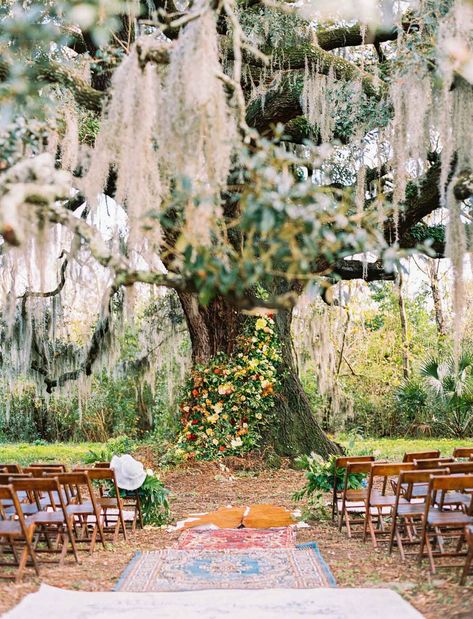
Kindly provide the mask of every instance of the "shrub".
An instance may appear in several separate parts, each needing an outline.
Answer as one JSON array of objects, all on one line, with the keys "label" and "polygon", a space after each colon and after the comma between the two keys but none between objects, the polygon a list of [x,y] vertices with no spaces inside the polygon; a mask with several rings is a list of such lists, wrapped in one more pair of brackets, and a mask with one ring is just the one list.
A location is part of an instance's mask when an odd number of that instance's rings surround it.
[{"label": "shrub", "polygon": [[473,428],[473,352],[465,348],[457,360],[453,355],[449,354],[429,358],[421,366],[415,379],[404,383],[397,393],[397,402],[399,408],[407,419],[409,430],[415,429],[419,432],[453,436],[461,438],[467,436]]},{"label": "shrub", "polygon": [[[305,496],[309,497],[315,493],[320,492],[330,492],[333,488],[336,457],[335,455],[330,456],[329,460],[325,461],[317,454],[313,453],[309,455],[303,455],[296,459],[296,462],[299,467],[305,470],[305,476],[307,481],[304,487],[293,495],[294,500],[301,500]],[[358,473],[349,474],[348,481],[348,489],[358,489],[362,487],[364,483],[365,475]],[[337,490],[341,490],[344,484],[345,472],[345,468],[338,468],[336,471],[336,484]]]},{"label": "shrub", "polygon": [[161,526],[169,521],[170,509],[168,500],[169,490],[164,485],[162,481],[156,476],[152,470],[148,469],[146,478],[142,486],[139,488],[144,524],[147,525]]},{"label": "shrub", "polygon": [[84,458],[85,464],[93,464],[97,462],[109,462],[114,455],[118,456],[132,452],[135,447],[135,442],[127,436],[123,435],[108,440],[100,449],[89,450]]}]

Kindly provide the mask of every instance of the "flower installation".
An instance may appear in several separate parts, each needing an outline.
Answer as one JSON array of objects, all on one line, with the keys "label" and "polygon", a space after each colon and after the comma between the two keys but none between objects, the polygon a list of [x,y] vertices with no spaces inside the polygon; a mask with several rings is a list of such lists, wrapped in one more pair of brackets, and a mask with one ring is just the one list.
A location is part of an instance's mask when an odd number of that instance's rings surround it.
[{"label": "flower installation", "polygon": [[210,459],[227,455],[240,455],[258,448],[263,431],[271,422],[278,382],[277,375],[277,366],[280,356],[272,315],[249,319],[244,334],[238,338],[236,349],[232,355],[218,354],[206,365],[195,368],[186,387],[186,394],[180,405],[182,429],[175,454],[185,458]]}]

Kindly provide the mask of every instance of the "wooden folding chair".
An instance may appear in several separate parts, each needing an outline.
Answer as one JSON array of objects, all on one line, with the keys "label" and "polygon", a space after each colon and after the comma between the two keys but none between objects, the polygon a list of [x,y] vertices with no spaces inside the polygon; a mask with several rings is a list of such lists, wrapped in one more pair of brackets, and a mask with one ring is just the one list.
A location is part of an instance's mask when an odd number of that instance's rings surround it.
[{"label": "wooden folding chair", "polygon": [[[368,484],[367,494],[365,501],[366,505],[365,509],[363,535],[363,541],[365,541],[369,530],[371,538],[374,547],[377,548],[377,537],[387,536],[388,532],[385,522],[385,516],[390,516],[396,502],[396,496],[386,494],[388,486],[387,482],[389,478],[394,477],[398,478],[401,472],[405,471],[414,470],[415,466],[413,462],[408,462],[404,463],[386,463],[382,464],[374,463],[371,468]],[[382,490],[380,493],[375,484],[382,482]],[[400,498],[399,503],[409,503],[406,499]],[[375,517],[376,521],[376,529],[373,521]]]},{"label": "wooden folding chair", "polygon": [[[434,557],[457,557],[466,555],[461,550],[465,535],[465,527],[473,524],[473,518],[471,514],[473,510],[473,494],[467,513],[457,510],[444,510],[434,507],[437,501],[438,494],[442,492],[462,492],[466,489],[473,488],[473,475],[432,476],[429,487],[429,492],[426,499],[422,525],[422,535],[418,558],[418,562],[421,563],[426,553],[429,560],[431,574],[436,574],[436,568]],[[445,564],[440,567],[458,567],[458,565]],[[457,543],[454,550],[449,549],[456,539]],[[446,548],[446,541],[451,543]]]},{"label": "wooden folding chair", "polygon": [[404,453],[403,462],[412,462],[415,460],[425,459],[440,458],[440,450],[429,450],[431,451],[408,452]]},{"label": "wooden folding chair", "polygon": [[[25,516],[33,514],[38,510],[33,494],[29,492],[18,492],[17,497],[20,502],[20,506],[22,511]],[[30,478],[33,476],[28,473],[2,473],[0,476],[0,485],[10,485],[14,480],[19,479]],[[8,504],[3,502],[6,514],[14,514],[14,511],[12,503]]]},{"label": "wooden folding chair", "polygon": [[[17,497],[12,485],[0,485],[0,565],[9,568],[17,566],[16,574],[5,573],[7,574],[0,573],[0,578],[14,578],[16,582],[20,582],[29,558],[37,575],[40,576],[39,568],[33,546],[33,538],[35,530],[35,522],[26,522]],[[12,505],[14,510],[14,519],[6,515],[1,505],[3,502]],[[5,549],[8,545],[12,554],[12,562],[5,559]],[[23,547],[19,554],[21,544]]]},{"label": "wooden folding chair", "polygon": [[369,456],[346,456],[340,457],[335,460],[333,480],[332,505],[332,521],[334,521],[336,516],[339,516],[338,503],[341,497],[343,488],[343,484],[339,487],[337,472],[346,468],[348,461],[353,463],[358,462],[373,462],[376,457],[367,455]]},{"label": "wooden folding chair", "polygon": [[[39,478],[45,476],[53,477],[63,472],[63,465],[55,465],[51,466],[41,465],[36,465],[32,466],[24,467],[24,473],[29,473],[32,477]],[[48,494],[41,499],[41,504],[43,509],[49,506]],[[64,501],[66,504],[69,500],[69,496],[67,494],[67,487],[66,492],[63,496]],[[53,494],[54,500],[56,504],[59,504],[59,497]],[[60,491],[64,492],[64,488],[62,486]]]},{"label": "wooden folding chair", "polygon": [[[95,548],[97,533],[103,546],[106,549],[104,534],[102,527],[100,510],[90,480],[88,471],[75,471],[70,473],[57,473],[56,477],[63,492],[65,498],[66,510],[67,514],[73,516],[73,525],[76,538],[76,542],[89,542],[89,552],[93,552]],[[93,525],[91,534],[89,536],[89,527],[91,523],[89,517],[93,518]]]},{"label": "wooden folding chair", "polygon": [[453,454],[452,454],[455,459],[469,459],[473,458],[473,447],[458,447],[454,449]]},{"label": "wooden folding chair", "polygon": [[[133,512],[134,516],[130,527],[132,532],[136,531],[137,524],[141,530],[144,526],[142,508],[139,491],[138,489],[134,491],[127,491],[125,496],[122,497],[123,505],[123,509],[126,513],[130,508]],[[110,462],[94,462],[94,468],[110,468]],[[126,523],[130,521],[125,520]]]},{"label": "wooden folding chair", "polygon": [[[441,509],[447,508],[460,509],[466,512],[469,506],[473,489],[473,488],[467,489],[463,492],[442,492],[437,494],[436,501]],[[473,462],[465,461],[463,462],[456,462],[447,464],[450,474],[462,474],[473,475]]]},{"label": "wooden folding chair", "polygon": [[[430,470],[448,467],[456,461],[451,457],[446,457],[444,458],[434,458],[413,460],[417,470]],[[424,498],[428,491],[428,483],[423,484],[418,482],[412,489],[412,498]]]},{"label": "wooden folding chair", "polygon": [[467,554],[460,581],[460,585],[465,585],[467,577],[468,576],[473,559],[473,526],[466,526],[465,529],[465,538],[468,548]]},{"label": "wooden folding chair", "polygon": [[[101,516],[103,517],[102,526],[104,532],[113,532],[113,541],[117,542],[121,528],[124,540],[127,540],[126,526],[123,511],[123,501],[120,495],[120,491],[117,484],[114,470],[110,468],[76,468],[75,471],[87,471],[90,480],[98,485],[100,496],[95,499],[101,510]],[[112,494],[110,492],[111,488]]]},{"label": "wooden folding chair", "polygon": [[341,506],[339,510],[337,505],[337,511],[339,515],[338,527],[341,532],[344,523],[347,529],[347,534],[349,538],[359,533],[351,531],[353,526],[364,524],[365,503],[367,492],[367,488],[363,488],[356,490],[348,488],[349,479],[351,474],[369,474],[373,465],[373,461],[361,461],[355,462],[347,461],[344,466],[345,470],[344,482],[340,500]]},{"label": "wooden folding chair", "polygon": [[[449,469],[432,469],[430,470],[422,470],[402,471],[399,475],[396,493],[396,499],[392,513],[389,546],[389,553],[391,555],[395,540],[401,556],[401,561],[404,561],[407,554],[404,549],[404,544],[411,544],[420,543],[420,538],[416,526],[422,519],[425,509],[425,500],[429,490],[430,482],[432,475],[444,475],[449,473]],[[420,488],[425,489],[421,498],[421,492],[417,491]],[[402,498],[408,502],[400,502]]]},{"label": "wooden folding chair", "polygon": [[[41,477],[43,478],[34,478],[16,479],[13,483],[14,492],[22,491],[33,492],[38,510],[39,511],[27,517],[27,522],[34,522],[36,526],[35,547],[35,552],[60,553],[59,564],[63,565],[67,552],[69,543],[71,547],[75,561],[80,564],[74,536],[73,526],[74,516],[67,513],[63,497],[57,478]],[[41,502],[44,494],[48,494],[47,511],[43,508]],[[40,538],[44,536],[45,548],[39,548]],[[51,536],[55,536],[55,541],[52,545]],[[57,504],[55,497],[59,500]]]}]

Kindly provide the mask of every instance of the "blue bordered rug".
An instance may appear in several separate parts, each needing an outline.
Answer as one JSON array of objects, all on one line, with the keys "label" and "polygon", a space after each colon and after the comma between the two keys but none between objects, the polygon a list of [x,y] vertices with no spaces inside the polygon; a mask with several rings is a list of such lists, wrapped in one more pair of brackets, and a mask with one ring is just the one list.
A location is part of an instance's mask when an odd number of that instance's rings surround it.
[{"label": "blue bordered rug", "polygon": [[312,542],[294,548],[201,550],[164,549],[142,553],[137,553],[123,573],[115,588],[116,591],[140,592],[183,591],[205,589],[249,589],[294,588],[298,589],[336,586],[335,580],[329,568],[323,559],[316,543]]}]

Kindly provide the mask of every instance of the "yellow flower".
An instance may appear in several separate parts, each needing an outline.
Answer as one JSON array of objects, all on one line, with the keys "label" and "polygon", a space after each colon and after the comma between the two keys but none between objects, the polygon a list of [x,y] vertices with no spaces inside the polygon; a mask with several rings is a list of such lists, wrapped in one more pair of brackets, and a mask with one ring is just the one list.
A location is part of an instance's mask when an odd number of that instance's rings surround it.
[{"label": "yellow flower", "polygon": [[256,325],[255,325],[257,330],[261,330],[265,328],[267,325],[267,323],[265,319],[264,318],[260,318],[256,321]]},{"label": "yellow flower", "polygon": [[206,431],[206,433],[208,436],[212,436],[214,433],[214,432],[212,428],[208,428]]},{"label": "yellow flower", "polygon": [[219,414],[223,409],[223,402],[220,401],[213,405],[212,408],[215,412],[215,413]]},{"label": "yellow flower", "polygon": [[255,419],[261,420],[262,418],[262,414],[260,413],[256,413],[255,417],[257,418]]},{"label": "yellow flower", "polygon": [[218,388],[218,393],[221,395],[228,395],[232,393],[235,389],[234,388],[230,383],[225,383],[227,384],[220,385]]},{"label": "yellow flower", "polygon": [[219,414],[217,413],[213,414],[215,415],[211,415],[207,417],[207,421],[211,423],[216,423],[219,417]]}]

